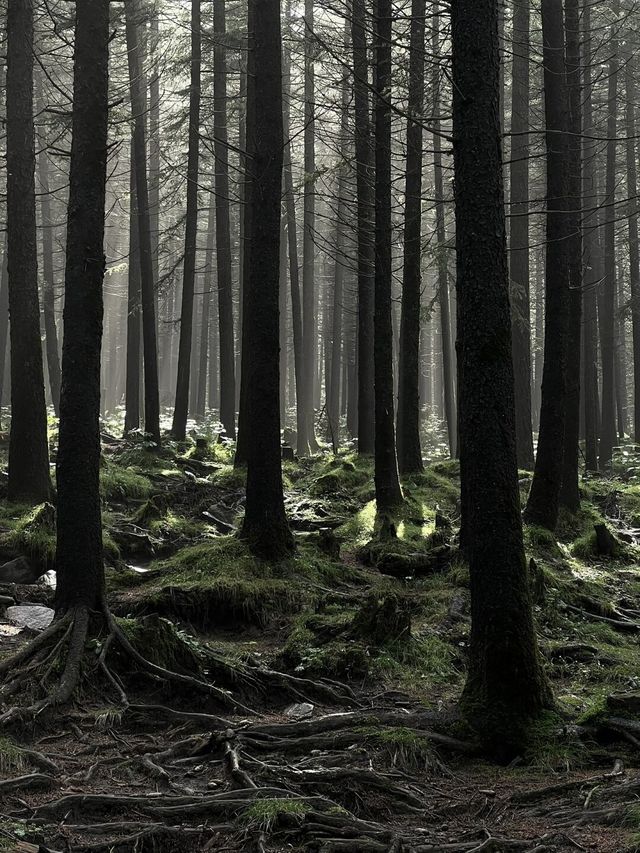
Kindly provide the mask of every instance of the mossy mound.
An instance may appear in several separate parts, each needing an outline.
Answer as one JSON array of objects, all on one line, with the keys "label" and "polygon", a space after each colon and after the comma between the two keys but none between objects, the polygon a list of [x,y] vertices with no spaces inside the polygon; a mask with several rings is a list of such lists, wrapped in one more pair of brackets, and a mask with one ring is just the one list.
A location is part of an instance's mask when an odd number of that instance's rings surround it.
[{"label": "mossy mound", "polygon": [[196,642],[188,634],[181,632],[168,620],[153,614],[142,618],[119,618],[117,622],[135,649],[145,658],[155,664],[169,670],[187,674],[198,674],[202,668],[202,654]]},{"label": "mossy mound", "polygon": [[126,502],[130,500],[143,500],[149,497],[153,490],[152,484],[148,477],[139,473],[132,467],[124,467],[103,457],[100,474],[100,488],[103,499],[110,501]]}]

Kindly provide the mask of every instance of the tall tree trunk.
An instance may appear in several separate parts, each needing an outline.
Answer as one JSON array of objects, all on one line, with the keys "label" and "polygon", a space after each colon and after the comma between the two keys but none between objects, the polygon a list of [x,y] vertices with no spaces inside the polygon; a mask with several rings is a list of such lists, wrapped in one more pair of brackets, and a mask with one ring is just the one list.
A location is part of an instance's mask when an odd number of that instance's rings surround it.
[{"label": "tall tree trunk", "polygon": [[531,404],[531,337],[529,267],[529,171],[530,57],[530,8],[528,0],[514,0],[513,13],[513,51],[512,74],[510,197],[510,286],[514,368],[515,376],[516,440],[519,468],[532,470],[534,463]]},{"label": "tall tree trunk", "polygon": [[374,454],[374,225],[374,195],[373,152],[370,116],[369,81],[366,37],[367,29],[366,0],[352,0],[352,41],[354,72],[354,103],[357,206],[358,329],[357,335],[358,401],[358,453],[363,454]]},{"label": "tall tree trunk", "polygon": [[[40,204],[42,236],[43,284],[43,307],[47,365],[51,398],[56,415],[59,415],[60,381],[60,362],[55,310],[54,254],[53,235],[54,223],[51,210],[51,201],[48,164],[46,146],[38,154],[38,173],[40,193]],[[39,114],[44,111],[42,83],[38,78],[37,107]]]},{"label": "tall tree trunk", "polygon": [[145,129],[146,99],[144,87],[138,36],[136,0],[125,0],[126,31],[129,73],[130,93],[134,124],[133,133],[133,142],[136,196],[138,209],[138,241],[140,265],[144,364],[144,409],[145,429],[157,446],[161,444],[160,431],[160,418],[155,303],[156,299],[153,272],[148,184],[147,179]]},{"label": "tall tree trunk", "polygon": [[216,41],[214,47],[214,126],[216,233],[219,331],[220,395],[220,419],[226,434],[230,439],[235,439],[235,357],[230,227],[228,157],[226,50],[220,40],[226,31],[225,0],[218,0],[214,4],[214,29],[216,33]]},{"label": "tall tree trunk", "polygon": [[141,294],[138,226],[138,210],[136,196],[134,153],[132,144],[131,153],[129,221],[129,251],[127,305],[126,373],[124,435],[140,428],[140,357],[141,335]]},{"label": "tall tree trunk", "polygon": [[564,438],[569,289],[567,170],[568,161],[567,118],[568,110],[564,53],[564,26],[562,0],[543,0],[542,6],[545,112],[546,121],[547,177],[545,335],[540,424],[534,475],[525,513],[527,522],[553,530],[557,522],[563,470],[563,448]]},{"label": "tall tree trunk", "polygon": [[268,559],[280,559],[291,553],[294,547],[285,512],[282,481],[279,406],[279,329],[278,306],[283,134],[282,112],[280,0],[249,0],[253,24],[254,62],[260,73],[255,76],[253,132],[250,141],[253,215],[251,225],[251,244],[245,306],[242,362],[247,380],[246,399],[248,421],[259,426],[250,432],[247,447],[247,473],[246,508],[242,534],[255,554]]},{"label": "tall tree trunk", "polygon": [[2,405],[4,398],[4,384],[9,333],[9,296],[8,273],[8,262],[7,237],[5,233],[2,262],[0,274],[0,416],[2,409]]},{"label": "tall tree trunk", "polygon": [[199,131],[200,123],[201,51],[200,0],[192,0],[191,9],[191,63],[189,118],[189,142],[187,176],[187,205],[185,227],[185,240],[179,350],[175,405],[172,428],[172,434],[175,439],[184,441],[186,437],[186,429],[189,406],[190,373],[193,330],[193,316],[198,218]]},{"label": "tall tree trunk", "polygon": [[426,0],[412,0],[411,16],[408,119],[407,124],[407,147],[405,193],[404,253],[399,354],[397,437],[399,470],[404,474],[423,470],[420,442],[420,412],[419,379],[421,277],[422,171],[422,131],[421,120],[424,104],[425,12]]},{"label": "tall tree trunk", "polygon": [[463,696],[464,713],[491,749],[503,755],[513,755],[521,748],[530,719],[537,716],[550,699],[538,655],[523,542],[517,472],[514,393],[499,116],[498,0],[460,0],[452,6],[453,96],[460,402],[462,513],[471,578],[472,620],[468,674]]},{"label": "tall tree trunk", "polygon": [[314,0],[305,0],[304,11],[304,59],[305,63],[304,84],[304,167],[305,179],[304,183],[303,234],[303,278],[302,287],[303,309],[303,361],[305,376],[303,389],[310,451],[315,451],[318,447],[315,435],[315,421],[314,404],[317,363],[316,290],[315,281],[315,217],[316,213],[315,158],[315,67]]},{"label": "tall tree trunk", "polygon": [[105,265],[103,245],[107,151],[109,0],[76,0],[76,28],[74,62],[74,90],[65,284],[64,328],[59,446],[56,469],[58,494],[56,567],[57,571],[56,610],[60,613],[79,607],[97,610],[103,605],[104,581],[100,490],[99,485],[100,455],[99,405],[100,393],[100,360],[103,312],[102,288]]},{"label": "tall tree trunk", "polygon": [[571,512],[576,513],[580,506],[579,477],[580,405],[581,339],[582,329],[583,267],[583,255],[581,213],[582,169],[581,156],[582,104],[580,41],[580,13],[579,0],[565,0],[566,62],[569,114],[569,143],[567,175],[569,216],[568,221],[569,234],[567,244],[569,271],[569,312],[566,377],[564,446],[562,483],[559,502]]},{"label": "tall tree trunk", "polygon": [[617,442],[615,392],[615,302],[616,298],[615,215],[616,174],[617,88],[619,62],[617,28],[620,9],[619,0],[613,0],[612,8],[613,20],[608,51],[610,55],[608,74],[606,178],[605,196],[604,255],[604,281],[601,293],[600,329],[602,378],[601,423],[599,454],[599,465],[601,470],[609,470],[612,464],[613,448]]},{"label": "tall tree trunk", "polygon": [[39,503],[48,499],[51,491],[48,452],[46,411],[38,294],[35,186],[35,155],[33,109],[33,0],[10,0],[7,9],[7,84],[6,97],[7,223],[11,362],[11,426],[9,452],[8,500]]},{"label": "tall tree trunk", "polygon": [[[209,372],[213,371],[216,365],[214,359],[209,360],[209,352],[211,345],[211,336],[209,332],[211,325],[211,296],[214,286],[214,273],[213,256],[215,245],[215,205],[210,201],[207,228],[207,233],[205,253],[205,266],[203,278],[203,299],[201,323],[198,375],[197,403],[196,410],[198,417],[204,418],[207,409],[206,398],[208,385],[207,378],[207,364],[209,364]],[[209,402],[209,409],[214,404],[210,395]]]},{"label": "tall tree trunk", "polygon": [[392,349],[391,284],[392,277],[391,258],[392,233],[391,210],[391,70],[392,0],[378,0],[375,23],[376,66],[375,71],[375,260],[374,362],[375,414],[375,487],[378,512],[386,512],[402,502],[402,493],[399,481],[395,442]]},{"label": "tall tree trunk", "polygon": [[[434,109],[433,123],[434,167],[434,181],[436,217],[436,236],[438,249],[437,260],[438,277],[437,288],[437,299],[439,307],[442,380],[442,394],[450,454],[454,457],[456,450],[456,418],[454,396],[454,381],[450,313],[448,263],[445,245],[446,241],[444,196],[439,112],[440,108],[438,67],[435,63],[433,75]],[[433,51],[436,56],[439,50],[439,16],[435,20],[432,39]]]},{"label": "tall tree trunk", "polygon": [[635,108],[636,90],[635,74],[637,65],[630,49],[625,57],[626,103],[627,161],[627,194],[629,199],[628,214],[629,260],[633,346],[634,386],[634,412],[633,433],[635,442],[640,444],[640,248],[638,232],[638,209],[637,196],[638,188],[636,154],[637,150]]},{"label": "tall tree trunk", "polygon": [[[586,280],[583,290],[583,370],[582,385],[585,432],[585,467],[587,471],[598,471],[598,401],[597,346],[597,301],[596,290],[598,279],[597,266],[598,242],[594,227],[597,223],[597,215],[584,216],[584,265]],[[582,206],[585,211],[594,210],[597,185],[595,169],[597,152],[597,144],[585,137],[593,136],[592,85],[592,69],[591,0],[583,0],[582,15],[584,68],[583,85],[583,149],[582,153],[583,171]]]},{"label": "tall tree trunk", "polygon": [[151,67],[149,85],[149,206],[152,258],[154,277],[154,282],[158,283],[159,275],[160,204],[160,158],[161,150],[160,127],[160,108],[161,104],[160,87],[159,44],[159,20],[157,6],[151,6],[150,37]]}]

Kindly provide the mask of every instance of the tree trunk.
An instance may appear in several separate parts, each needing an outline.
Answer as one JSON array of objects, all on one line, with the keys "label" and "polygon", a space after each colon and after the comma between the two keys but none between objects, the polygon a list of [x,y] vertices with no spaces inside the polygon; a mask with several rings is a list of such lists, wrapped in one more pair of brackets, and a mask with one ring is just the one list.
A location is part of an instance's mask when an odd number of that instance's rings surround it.
[{"label": "tree trunk", "polygon": [[638,211],[637,194],[638,188],[636,154],[637,149],[635,108],[636,90],[635,76],[636,66],[632,52],[628,51],[625,58],[626,102],[626,132],[628,136],[627,147],[627,194],[629,198],[628,217],[630,286],[633,345],[634,387],[634,414],[633,433],[636,444],[640,443],[640,249],[638,231]]},{"label": "tree trunk", "polygon": [[160,444],[160,424],[157,350],[157,336],[155,312],[155,286],[153,274],[149,196],[147,179],[145,129],[146,99],[141,64],[138,35],[136,0],[125,0],[126,31],[131,103],[134,123],[133,140],[136,196],[138,209],[138,241],[140,265],[144,364],[144,405],[145,431],[159,447]]},{"label": "tree trunk", "polygon": [[513,755],[522,747],[528,722],[542,710],[549,698],[538,655],[523,544],[517,472],[514,391],[499,120],[498,0],[460,0],[452,6],[453,98],[460,403],[462,514],[471,578],[472,617],[469,669],[463,696],[463,711],[489,747],[503,756]]},{"label": "tree trunk", "polygon": [[583,258],[581,211],[582,171],[581,155],[582,104],[580,41],[580,13],[579,0],[565,0],[566,64],[569,112],[569,141],[567,179],[569,215],[568,221],[569,235],[567,243],[569,270],[569,315],[566,372],[565,419],[562,484],[559,498],[561,504],[574,514],[580,508],[579,475],[581,339],[582,328]]},{"label": "tree trunk", "polygon": [[395,440],[392,351],[391,284],[392,275],[391,260],[392,229],[391,212],[391,65],[392,9],[391,0],[378,0],[375,23],[376,73],[375,78],[375,250],[374,371],[375,405],[375,487],[378,512],[388,511],[402,502],[402,493],[399,482]]},{"label": "tree trunk", "polygon": [[354,72],[354,104],[357,199],[357,246],[358,302],[357,364],[358,370],[358,453],[363,454],[374,454],[374,229],[374,194],[373,151],[371,135],[368,62],[366,37],[367,29],[366,0],[352,0],[352,41]]},{"label": "tree trunk", "polygon": [[253,25],[253,46],[255,67],[261,69],[254,79],[253,117],[250,144],[252,179],[252,202],[258,215],[252,216],[248,275],[246,283],[242,363],[247,381],[246,396],[247,418],[258,427],[251,430],[247,447],[246,509],[242,532],[254,554],[267,559],[281,559],[293,551],[293,540],[285,514],[282,482],[279,410],[279,329],[278,306],[283,134],[282,112],[280,0],[249,0]]},{"label": "tree trunk", "polygon": [[126,381],[125,398],[125,416],[124,435],[140,428],[140,356],[141,334],[141,297],[139,244],[138,231],[138,210],[136,197],[135,170],[134,161],[135,155],[132,144],[131,153],[129,221],[129,251],[128,274],[127,311]]},{"label": "tree trunk", "polygon": [[530,55],[530,8],[528,0],[514,0],[513,13],[513,39],[510,172],[510,286],[515,387],[516,429],[516,442],[519,468],[532,471],[534,464],[531,405],[531,339],[529,265],[529,175]]},{"label": "tree trunk", "polygon": [[[589,216],[584,215],[584,266],[586,281],[583,290],[583,379],[582,385],[585,433],[585,469],[594,473],[598,468],[598,428],[597,317],[596,290],[598,279],[597,267],[598,241],[594,229],[597,224],[597,216],[592,211]],[[582,153],[583,171],[582,205],[585,212],[595,209],[597,184],[595,170],[597,144],[585,137],[593,136],[592,89],[592,71],[591,0],[583,0],[582,14],[584,67],[583,78],[583,149]]]},{"label": "tree trunk", "polygon": [[8,262],[11,358],[11,426],[9,452],[8,500],[38,503],[48,499],[51,491],[48,454],[47,427],[38,294],[35,187],[35,155],[33,111],[33,0],[10,0],[7,10],[7,106],[6,125]]},{"label": "tree trunk", "polygon": [[99,473],[100,469],[99,388],[103,309],[102,287],[105,265],[103,244],[107,151],[109,0],[77,0],[74,63],[74,89],[69,200],[68,210],[61,404],[57,480],[58,495],[56,568],[57,572],[56,609],[59,614],[80,605],[97,611],[102,604],[104,581]]},{"label": "tree trunk", "polygon": [[553,530],[557,522],[563,470],[563,454],[568,333],[569,280],[567,173],[568,159],[567,116],[568,110],[564,53],[564,26],[562,0],[543,0],[544,81],[547,159],[546,288],[545,299],[545,335],[540,424],[534,475],[525,514],[526,521]]},{"label": "tree trunk", "polygon": [[220,395],[220,418],[226,435],[233,440],[236,436],[235,423],[235,356],[230,226],[228,156],[226,51],[221,41],[226,29],[225,0],[218,0],[214,4],[214,28],[216,35],[214,50],[214,126],[216,234],[219,332]]},{"label": "tree trunk", "polygon": [[198,217],[199,132],[200,122],[201,50],[200,0],[192,0],[191,9],[191,67],[189,113],[189,139],[187,177],[187,203],[185,227],[185,239],[179,349],[175,404],[172,428],[173,439],[184,441],[186,437],[186,429],[189,406],[191,355],[193,332],[193,317]]},{"label": "tree trunk", "polygon": [[609,48],[610,56],[608,74],[607,120],[606,182],[604,203],[605,213],[604,238],[604,281],[602,286],[600,324],[602,381],[601,422],[599,453],[599,466],[602,471],[611,469],[614,446],[617,442],[616,426],[615,379],[615,326],[616,270],[615,244],[616,214],[615,208],[616,182],[617,89],[618,70],[619,66],[617,28],[620,9],[619,0],[614,0],[612,7],[613,20]]},{"label": "tree trunk", "polygon": [[405,193],[404,256],[399,353],[397,436],[399,470],[404,474],[422,471],[423,467],[420,439],[420,412],[419,379],[421,277],[422,171],[422,127],[420,123],[424,105],[425,15],[426,0],[412,0],[411,16],[408,119],[407,124],[407,145]]}]

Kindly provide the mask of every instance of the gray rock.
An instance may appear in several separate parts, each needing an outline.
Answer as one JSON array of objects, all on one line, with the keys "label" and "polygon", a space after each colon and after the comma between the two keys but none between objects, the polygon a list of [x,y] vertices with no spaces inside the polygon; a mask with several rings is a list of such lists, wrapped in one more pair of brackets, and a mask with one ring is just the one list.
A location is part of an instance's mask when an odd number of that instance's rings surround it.
[{"label": "gray rock", "polygon": [[310,703],[295,703],[285,709],[284,714],[288,717],[298,720],[304,719],[308,717],[313,713],[314,705]]},{"label": "gray rock", "polygon": [[54,616],[54,611],[50,608],[39,605],[18,605],[7,608],[6,617],[17,626],[39,631],[43,630],[49,626],[53,620]]}]

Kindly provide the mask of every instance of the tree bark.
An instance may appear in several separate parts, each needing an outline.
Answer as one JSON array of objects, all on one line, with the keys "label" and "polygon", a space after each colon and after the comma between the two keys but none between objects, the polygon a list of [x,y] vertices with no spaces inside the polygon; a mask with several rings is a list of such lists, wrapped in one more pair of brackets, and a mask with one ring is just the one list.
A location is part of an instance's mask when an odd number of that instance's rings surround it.
[{"label": "tree bark", "polygon": [[145,118],[146,110],[146,99],[141,64],[138,35],[136,0],[125,0],[125,14],[131,103],[134,123],[133,140],[136,197],[138,209],[138,242],[140,265],[144,366],[144,411],[145,431],[157,446],[161,444],[157,349],[157,336],[155,310],[156,299],[152,257],[150,208],[146,164]]},{"label": "tree bark", "polygon": [[104,584],[100,490],[99,486],[100,454],[99,406],[100,396],[100,359],[103,312],[102,288],[105,265],[103,244],[107,151],[109,0],[76,0],[76,27],[74,61],[74,91],[67,238],[61,408],[57,476],[58,495],[56,568],[57,572],[56,609],[59,614],[80,605],[99,610],[102,603]]},{"label": "tree bark", "polygon": [[279,0],[249,0],[253,30],[254,67],[261,69],[254,79],[252,134],[248,139],[251,157],[253,214],[251,225],[251,243],[245,304],[242,360],[247,382],[246,394],[247,418],[258,427],[251,430],[247,447],[247,472],[246,509],[242,533],[253,553],[267,559],[281,559],[293,551],[293,540],[285,514],[282,479],[279,410],[279,319],[278,315],[279,287],[279,253],[283,146],[280,7]]},{"label": "tree bark", "polygon": [[192,0],[191,9],[191,62],[189,113],[189,140],[187,174],[187,204],[185,226],[185,239],[178,367],[175,404],[172,428],[173,439],[184,441],[186,437],[186,429],[189,406],[191,355],[193,332],[193,316],[198,218],[199,131],[200,125],[201,50],[200,0]]},{"label": "tree bark", "polygon": [[519,468],[532,471],[534,464],[531,404],[531,339],[529,265],[529,139],[528,133],[530,117],[530,8],[528,0],[514,0],[513,13],[513,37],[510,176],[510,286],[515,387],[516,427],[516,442]]},{"label": "tree bark", "polygon": [[358,453],[370,455],[374,453],[374,229],[374,195],[373,152],[371,133],[368,62],[366,37],[367,29],[366,0],[352,0],[352,41],[354,72],[354,110],[357,199],[357,247],[358,303],[357,361],[358,377]]},{"label": "tree bark", "polygon": [[544,0],[542,5],[545,111],[546,122],[547,172],[545,335],[540,424],[534,475],[525,513],[526,521],[553,530],[557,523],[563,468],[563,459],[568,329],[569,279],[567,174],[568,158],[567,119],[568,110],[564,53],[564,26],[562,0]]},{"label": "tree bark", "polygon": [[127,310],[126,369],[125,412],[124,435],[140,428],[140,382],[141,308],[140,257],[138,230],[138,209],[136,197],[135,168],[134,161],[135,155],[132,144],[131,149],[129,218],[129,244]]},{"label": "tree bark", "polygon": [[235,421],[235,356],[231,254],[229,195],[227,109],[227,84],[226,51],[220,39],[226,31],[225,0],[218,0],[214,4],[214,29],[216,33],[216,41],[214,47],[214,103],[216,238],[219,331],[220,397],[220,419],[227,436],[232,439],[236,438]]},{"label": "tree bark", "polygon": [[38,503],[48,499],[51,491],[48,451],[46,411],[38,294],[35,186],[35,153],[33,111],[33,0],[10,0],[7,9],[7,107],[6,123],[8,264],[11,360],[11,426],[9,452],[8,500]]},{"label": "tree bark", "polygon": [[399,352],[397,435],[398,464],[400,472],[404,474],[422,471],[423,467],[420,439],[420,402],[419,389],[421,273],[422,175],[422,130],[421,121],[424,105],[425,18],[426,0],[412,0],[411,16],[408,117],[407,124],[407,149],[405,187],[404,255]]},{"label": "tree bark", "polygon": [[498,0],[460,0],[452,6],[453,96],[460,404],[462,511],[467,556],[470,564],[472,611],[469,669],[463,696],[463,710],[487,745],[503,757],[514,756],[525,739],[527,725],[548,703],[549,697],[537,650],[522,535],[516,458],[514,387],[506,248],[499,113]]},{"label": "tree bark", "polygon": [[391,306],[391,255],[392,233],[391,210],[391,65],[392,9],[391,0],[378,0],[375,21],[375,39],[376,61],[374,89],[375,93],[375,267],[374,356],[375,420],[375,489],[378,512],[387,512],[402,502],[402,492],[400,487],[396,453],[394,420],[393,353]]}]

